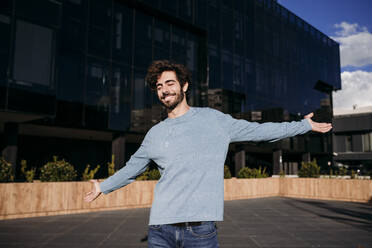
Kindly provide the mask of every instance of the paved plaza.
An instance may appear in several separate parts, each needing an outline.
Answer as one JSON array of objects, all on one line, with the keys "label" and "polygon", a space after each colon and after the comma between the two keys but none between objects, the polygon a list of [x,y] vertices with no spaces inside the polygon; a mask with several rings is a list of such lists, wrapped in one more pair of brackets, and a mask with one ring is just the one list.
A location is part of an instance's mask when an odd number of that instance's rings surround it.
[{"label": "paved plaza", "polygon": [[[225,201],[225,221],[218,223],[218,235],[221,247],[319,247],[372,248],[372,205],[359,203],[275,197],[265,198],[230,201]],[[135,209],[97,212],[91,213],[30,218],[0,221],[0,248],[12,248],[16,247],[23,248],[33,247],[60,248],[90,248],[147,247],[147,227],[149,212],[149,208]]]}]

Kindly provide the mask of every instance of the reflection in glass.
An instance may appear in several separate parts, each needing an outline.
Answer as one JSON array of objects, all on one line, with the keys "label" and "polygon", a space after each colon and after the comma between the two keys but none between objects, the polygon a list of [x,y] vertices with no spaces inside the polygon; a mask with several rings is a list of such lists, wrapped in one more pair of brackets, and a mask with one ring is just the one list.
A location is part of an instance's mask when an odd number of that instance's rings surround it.
[{"label": "reflection in glass", "polygon": [[105,62],[97,60],[91,59],[88,63],[88,70],[86,90],[86,104],[99,107],[101,110],[108,111],[109,106],[110,102],[108,91],[109,87],[108,82],[109,78],[108,77],[108,66]]},{"label": "reflection in glass", "polygon": [[170,55],[170,45],[171,47],[170,40],[171,42],[170,33],[170,24],[161,21],[155,20],[154,29],[154,34],[153,32],[154,38],[154,60],[169,59]]},{"label": "reflection in glass", "polygon": [[110,28],[112,16],[111,1],[90,1],[90,9],[89,7],[90,12],[89,17],[88,48],[89,53],[100,56],[105,57],[109,57],[110,45]]},{"label": "reflection in glass", "polygon": [[112,39],[112,53],[113,59],[119,62],[124,63],[131,64],[132,48],[132,39],[133,35],[132,32],[132,28],[133,10],[132,10],[121,4],[117,4],[115,1],[114,6],[115,14],[114,12],[113,30],[113,34],[111,35]]},{"label": "reflection in glass", "polygon": [[0,37],[0,85],[6,83],[6,79],[8,66],[9,45],[10,35],[10,19],[8,16],[0,15],[0,33],[2,34]]},{"label": "reflection in glass", "polygon": [[352,135],[346,135],[345,138],[345,151],[348,152],[352,152]]},{"label": "reflection in glass", "polygon": [[131,92],[130,77],[129,68],[126,66],[114,66],[113,68],[111,85],[110,90],[110,122],[109,120],[110,125],[110,129],[119,130],[124,130],[129,128],[130,120],[130,114]]},{"label": "reflection in glass", "polygon": [[230,52],[226,51],[222,51],[222,84],[224,89],[227,89],[232,90],[232,86],[233,70],[232,55]]},{"label": "reflection in glass", "polygon": [[62,17],[61,36],[60,48],[64,50],[68,50],[84,51],[84,47],[86,42],[85,40],[86,28],[86,11],[84,5],[81,1],[67,1],[63,3]]},{"label": "reflection in glass", "polygon": [[196,43],[194,40],[194,36],[189,35],[188,40],[187,38],[187,43],[186,60],[186,65],[190,70],[195,71],[196,71]]},{"label": "reflection in glass", "polygon": [[144,93],[145,87],[145,71],[140,71],[136,70],[135,72],[134,79],[134,84],[133,105],[133,109],[144,109],[145,105],[145,91]]},{"label": "reflection in glass", "polygon": [[157,20],[155,20],[154,27],[154,45],[158,47],[160,47],[164,49],[169,49],[170,45],[170,24]]},{"label": "reflection in glass", "polygon": [[222,44],[222,48],[225,50],[232,52],[233,50],[233,40],[235,40],[231,37],[235,37],[234,30],[234,26],[232,13],[228,12],[222,12],[221,18],[223,20],[221,24],[222,29],[221,30]]},{"label": "reflection in glass", "polygon": [[179,63],[186,64],[186,53],[187,49],[186,34],[183,30],[175,26],[172,26],[171,45],[171,59]]},{"label": "reflection in glass", "polygon": [[61,99],[70,101],[83,102],[84,94],[83,90],[84,88],[84,80],[83,76],[84,70],[84,60],[82,55],[78,54],[67,54],[61,54],[59,61],[59,77],[58,82],[57,95],[58,99]]},{"label": "reflection in glass", "polygon": [[362,134],[363,142],[363,151],[366,152],[371,152],[372,150],[372,132],[364,134]]},{"label": "reflection in glass", "polygon": [[30,84],[34,83],[46,86],[50,85],[51,70],[52,64],[52,53],[53,31],[52,29],[18,20],[17,24],[15,45],[14,64],[14,78],[24,84]]},{"label": "reflection in glass", "polygon": [[152,17],[142,13],[143,12],[136,11],[135,14],[135,34],[136,42],[141,42],[147,44],[151,44],[152,40]]},{"label": "reflection in glass", "polygon": [[220,65],[220,56],[217,50],[213,46],[209,46],[209,53],[208,51],[209,59],[209,88],[213,89],[216,88],[221,88],[221,79],[220,72],[221,74]]},{"label": "reflection in glass", "polygon": [[195,3],[194,1],[190,0],[180,0],[178,6],[179,4],[179,14],[182,19],[188,21],[192,21],[193,11],[193,6]]}]

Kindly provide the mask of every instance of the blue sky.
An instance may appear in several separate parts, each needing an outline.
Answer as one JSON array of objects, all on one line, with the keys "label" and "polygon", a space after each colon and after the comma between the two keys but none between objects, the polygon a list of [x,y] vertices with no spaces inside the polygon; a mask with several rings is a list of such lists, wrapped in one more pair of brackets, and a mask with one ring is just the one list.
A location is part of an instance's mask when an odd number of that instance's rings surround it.
[{"label": "blue sky", "polygon": [[322,32],[329,36],[335,35],[335,31],[334,24],[343,22],[354,23],[358,23],[359,25],[366,26],[372,32],[372,19],[371,15],[372,9],[372,4],[371,0],[278,0],[279,3],[315,27]]},{"label": "blue sky", "polygon": [[342,90],[338,91],[334,93],[334,108],[352,108],[353,104],[359,107],[372,106],[372,0],[278,0],[279,3],[316,28],[328,36],[339,42],[340,46]]}]

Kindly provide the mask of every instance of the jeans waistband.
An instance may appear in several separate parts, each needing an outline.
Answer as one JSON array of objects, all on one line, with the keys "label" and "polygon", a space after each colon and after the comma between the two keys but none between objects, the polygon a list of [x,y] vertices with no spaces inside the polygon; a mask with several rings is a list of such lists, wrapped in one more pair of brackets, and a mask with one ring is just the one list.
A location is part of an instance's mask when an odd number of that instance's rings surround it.
[{"label": "jeans waistband", "polygon": [[206,223],[207,222],[183,222],[179,223],[174,223],[169,225],[180,227],[196,226],[199,226]]}]

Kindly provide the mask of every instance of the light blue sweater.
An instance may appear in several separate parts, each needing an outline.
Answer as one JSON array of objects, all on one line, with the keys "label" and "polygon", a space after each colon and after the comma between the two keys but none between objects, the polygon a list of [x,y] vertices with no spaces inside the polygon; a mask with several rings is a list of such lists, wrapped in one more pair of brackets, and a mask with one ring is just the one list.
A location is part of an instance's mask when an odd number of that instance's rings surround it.
[{"label": "light blue sweater", "polygon": [[308,120],[297,122],[269,123],[260,124],[232,118],[231,116],[209,108],[201,108],[191,107],[184,115],[173,119],[168,118],[151,128],[146,135],[140,147],[130,159],[123,168],[100,184],[102,192],[107,194],[134,181],[136,176],[144,172],[151,159],[159,166],[161,177],[156,186],[150,216],[150,225],[198,221],[223,221],[224,195],[224,163],[230,142],[245,141],[272,141],[305,133],[311,130],[311,126]]}]

